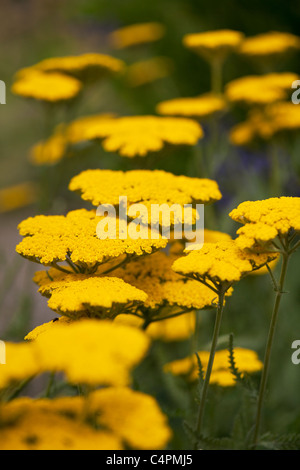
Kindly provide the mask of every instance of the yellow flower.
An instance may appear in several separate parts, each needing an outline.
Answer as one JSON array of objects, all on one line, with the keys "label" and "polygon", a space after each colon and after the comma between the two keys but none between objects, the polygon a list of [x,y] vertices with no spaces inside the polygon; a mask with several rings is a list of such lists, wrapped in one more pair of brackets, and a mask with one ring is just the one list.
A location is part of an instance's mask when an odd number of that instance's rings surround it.
[{"label": "yellow flower", "polygon": [[103,77],[108,74],[120,72],[124,67],[124,62],[107,54],[91,53],[87,53],[75,56],[53,57],[45,59],[31,67],[20,72],[20,75],[25,74],[30,70],[38,70],[44,72],[57,72],[73,76],[82,81],[96,80]]},{"label": "yellow flower", "polygon": [[[59,449],[122,450],[125,446],[134,449],[163,449],[171,438],[172,434],[165,415],[161,411],[157,402],[152,396],[123,387],[112,387],[98,390],[90,393],[88,397],[76,396],[63,396],[52,399],[36,399],[22,398],[16,399],[2,406],[0,436],[4,438],[4,445],[10,448],[14,445],[33,449],[48,448]],[[46,432],[45,426],[48,422],[51,432]],[[52,431],[56,434],[54,438]],[[14,423],[13,428],[10,423]]]},{"label": "yellow flower", "polygon": [[263,253],[258,254],[243,252],[234,239],[229,241],[223,241],[216,243],[205,243],[201,250],[194,250],[185,256],[177,259],[173,264],[173,268],[176,272],[216,287],[217,289],[224,283],[229,285],[240,280],[244,276],[250,273],[255,269],[257,269],[278,256],[275,255]]},{"label": "yellow flower", "polygon": [[244,249],[263,249],[273,248],[272,244],[278,236],[287,237],[292,230],[300,232],[300,198],[296,197],[281,197],[279,198],[272,198],[256,201],[246,201],[240,204],[237,208],[232,210],[229,215],[234,221],[244,224],[237,232],[238,236],[236,240],[237,245]]},{"label": "yellow flower", "polygon": [[[1,450],[124,450],[121,441],[114,433],[104,430],[96,430],[82,421],[71,419],[61,414],[53,412],[50,406],[46,407],[45,400],[41,400],[17,399],[4,405],[1,409],[2,415],[6,416],[7,422],[1,422],[0,437],[0,444]],[[53,404],[53,400],[49,400],[49,405]],[[69,397],[69,401],[73,400]],[[43,406],[39,403],[42,402]]]},{"label": "yellow flower", "polygon": [[[166,312],[173,313],[177,311],[179,307],[184,310],[187,309],[200,309],[209,308],[212,306],[215,296],[211,290],[195,281],[191,280],[185,282],[181,276],[174,272],[171,268],[172,264],[176,258],[175,256],[169,256],[162,252],[157,252],[148,257],[128,263],[126,267],[114,270],[112,275],[120,277],[130,284],[147,293],[147,298],[140,307],[140,310],[152,318],[158,315],[166,316]],[[173,312],[173,308],[178,307]]]},{"label": "yellow flower", "polygon": [[232,30],[225,29],[223,30],[208,31],[204,32],[185,35],[182,42],[186,47],[191,49],[200,54],[204,58],[209,61],[215,57],[222,59],[226,58],[230,52],[237,50],[244,37],[243,33]]},{"label": "yellow flower", "polygon": [[80,383],[90,385],[114,385],[121,386],[128,385],[131,380],[131,372],[144,358],[150,345],[150,339],[145,332],[135,327],[115,323],[110,320],[85,319],[71,321],[65,320],[53,321],[34,330],[27,335],[27,341],[19,343],[6,343],[6,364],[1,366],[0,389],[5,389],[45,372],[63,372],[70,383],[76,384]]},{"label": "yellow flower", "polygon": [[41,372],[41,367],[32,348],[29,348],[27,344],[19,343],[5,342],[6,360],[6,364],[0,364],[0,390],[12,386],[30,378],[33,377]]},{"label": "yellow flower", "polygon": [[33,203],[37,201],[37,189],[36,185],[32,182],[28,181],[0,189],[0,213],[2,213],[18,209]]},{"label": "yellow flower", "polygon": [[114,31],[109,35],[109,40],[113,47],[117,49],[122,49],[142,44],[156,41],[162,38],[165,33],[165,29],[163,25],[159,23],[155,22],[149,22],[147,23],[139,23],[125,26]]},{"label": "yellow flower", "polygon": [[48,73],[33,69],[21,75],[20,78],[16,78],[16,79],[12,86],[12,92],[17,95],[38,100],[54,103],[69,100],[75,98],[80,92],[82,88],[82,83],[74,77],[68,76],[58,72]]},{"label": "yellow flower", "polygon": [[125,254],[129,256],[134,255],[139,256],[148,253],[152,253],[153,250],[165,247],[167,243],[167,239],[132,239],[128,237],[127,239],[114,238],[101,239],[97,237],[96,228],[101,217],[96,216],[95,211],[88,211],[84,209],[80,209],[69,212],[66,216],[49,216],[39,215],[34,217],[30,217],[19,224],[20,235],[24,237],[22,241],[17,245],[16,250],[18,253],[27,258],[48,266],[54,265],[58,262],[70,261],[76,265],[79,271],[83,272],[90,271],[94,271],[98,265]]},{"label": "yellow flower", "polygon": [[[234,386],[236,382],[234,376],[230,370],[229,365],[229,352],[226,350],[220,350],[215,353],[214,363],[210,379],[211,384],[212,383],[223,387]],[[234,356],[237,369],[242,375],[254,373],[259,371],[262,369],[263,365],[255,351],[244,348],[236,347],[234,350]],[[198,363],[196,355],[182,359],[176,360],[166,364],[164,367],[165,372],[169,372],[174,375],[185,376],[192,382],[198,380]],[[205,373],[208,364],[209,356],[209,351],[199,351],[198,354]]]},{"label": "yellow flower", "polygon": [[77,274],[75,275],[65,275],[62,280],[43,284],[39,291],[44,295],[50,298],[48,302],[49,308],[61,314],[73,317],[84,316],[107,318],[105,317],[113,318],[121,312],[125,312],[147,301],[147,295],[141,290],[116,277],[103,277]]},{"label": "yellow flower", "polygon": [[127,172],[95,169],[97,170],[87,170],[72,178],[69,187],[70,190],[79,192],[83,200],[89,201],[95,206],[102,204],[106,204],[119,205],[119,195],[126,196],[129,205],[136,203],[142,203],[148,206],[152,204],[177,204],[208,203],[221,199],[221,194],[215,181],[208,179],[202,179],[183,176],[179,176],[160,170],[132,170]]},{"label": "yellow flower", "polygon": [[298,75],[290,72],[284,72],[282,73],[273,73],[261,75],[254,75],[246,76],[230,81],[225,87],[225,97],[232,103],[244,103],[250,105],[265,105],[286,99],[291,88],[293,81],[297,80],[300,77]]},{"label": "yellow flower", "polygon": [[263,59],[275,56],[280,56],[287,53],[291,51],[296,51],[300,49],[300,38],[290,33],[282,32],[273,31],[250,37],[245,38],[237,51],[241,54],[250,57],[259,58],[263,58]]},{"label": "yellow flower", "polygon": [[151,83],[159,79],[169,76],[173,69],[173,63],[170,58],[162,57],[154,57],[152,58],[136,62],[128,66],[126,70],[126,81],[130,87],[138,87],[147,84]]},{"label": "yellow flower", "polygon": [[203,119],[226,110],[226,103],[224,99],[220,96],[210,93],[194,97],[182,98],[177,98],[165,101],[158,104],[156,109],[159,114],[165,115],[188,116],[200,119]]},{"label": "yellow flower", "polygon": [[161,411],[156,401],[152,396],[123,387],[121,388],[107,388],[94,392],[91,397],[91,410],[97,414],[99,424],[111,430],[123,439],[130,448],[145,449],[164,449],[171,437],[172,434],[165,415]]},{"label": "yellow flower", "polygon": [[150,345],[149,339],[143,331],[136,328],[124,325],[119,325],[109,320],[101,320],[83,319],[68,323],[54,322],[51,328],[46,329],[35,338],[32,342],[28,343],[35,351],[42,369],[46,371],[63,371],[70,383],[82,383],[92,385],[126,385],[130,383],[132,370],[142,361]]},{"label": "yellow flower", "polygon": [[[195,311],[185,313],[175,317],[166,319],[151,323],[146,330],[147,335],[149,335],[152,340],[167,342],[171,342],[184,341],[191,337],[195,329]],[[134,326],[138,328],[142,327],[144,320],[134,315],[128,314],[120,314],[113,320],[117,323]]]},{"label": "yellow flower", "polygon": [[203,136],[203,131],[201,127],[197,122],[187,118],[175,118],[146,115],[144,116],[131,116],[109,119],[105,122],[92,126],[82,133],[82,140],[100,140],[105,151],[112,152],[117,152],[122,156],[132,158],[137,156],[142,157],[146,156],[149,152],[156,152],[161,150],[167,145],[195,145]]}]

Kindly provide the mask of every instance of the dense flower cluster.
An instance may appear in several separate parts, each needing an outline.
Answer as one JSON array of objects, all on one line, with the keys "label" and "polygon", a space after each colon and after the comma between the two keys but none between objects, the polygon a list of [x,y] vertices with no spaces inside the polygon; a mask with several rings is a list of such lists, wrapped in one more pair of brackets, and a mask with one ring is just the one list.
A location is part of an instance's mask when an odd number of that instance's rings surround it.
[{"label": "dense flower cluster", "polygon": [[238,237],[236,240],[237,245],[242,249],[258,249],[262,247],[268,249],[272,243],[278,237],[287,237],[290,233],[294,231],[299,233],[300,229],[300,198],[294,197],[282,197],[278,198],[272,198],[260,201],[247,201],[241,204],[228,215],[235,221],[243,224],[243,226],[237,230]]}]

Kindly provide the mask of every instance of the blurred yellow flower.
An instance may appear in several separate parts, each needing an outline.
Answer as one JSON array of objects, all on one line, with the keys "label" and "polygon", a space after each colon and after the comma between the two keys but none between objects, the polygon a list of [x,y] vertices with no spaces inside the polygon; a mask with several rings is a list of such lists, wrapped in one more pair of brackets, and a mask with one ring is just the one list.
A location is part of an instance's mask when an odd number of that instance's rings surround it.
[{"label": "blurred yellow flower", "polygon": [[199,119],[203,119],[226,110],[226,103],[224,99],[220,96],[212,93],[208,93],[200,96],[185,98],[177,98],[165,101],[158,104],[156,108],[158,113],[164,115],[189,116]]},{"label": "blurred yellow flower", "polygon": [[[16,399],[2,406],[0,435],[4,440],[4,448],[13,448],[13,446],[29,449],[46,449],[111,450],[121,450],[125,448],[140,449],[162,449],[166,446],[172,435],[167,418],[160,409],[156,400],[150,395],[124,387],[108,387],[90,393],[88,397],[78,396],[62,396],[52,399],[43,398],[39,399],[22,398]],[[46,433],[46,428],[47,423],[51,430]],[[55,437],[51,434],[53,430]]]},{"label": "blurred yellow flower", "polygon": [[38,374],[42,371],[41,367],[32,348],[28,347],[27,343],[14,343],[6,341],[5,343],[6,357],[6,364],[0,364],[0,390],[15,385],[32,377]]},{"label": "blurred yellow flower", "polygon": [[138,45],[156,41],[160,39],[164,36],[165,32],[165,28],[162,24],[155,22],[150,22],[146,23],[139,23],[126,26],[120,28],[110,33],[109,37],[109,41],[112,46],[117,49],[122,49]]},{"label": "blurred yellow flower", "polygon": [[286,99],[291,89],[292,83],[300,77],[297,74],[289,72],[284,72],[280,73],[273,73],[261,75],[256,75],[246,76],[230,81],[225,87],[225,97],[232,103],[242,103],[250,105],[265,105]]},{"label": "blurred yellow flower", "polygon": [[[62,414],[55,413],[48,410],[40,409],[39,405],[39,401],[28,402],[24,406],[19,408],[19,413],[14,420],[6,425],[2,421],[0,432],[1,450],[123,450],[122,444],[119,438],[111,432],[102,430],[96,430],[86,424],[82,421],[70,419]],[[14,401],[2,407],[4,411],[12,405],[14,405]]]},{"label": "blurred yellow flower", "polygon": [[18,209],[31,204],[37,201],[38,193],[37,187],[35,183],[30,181],[21,183],[10,186],[0,189],[0,213],[3,213]]},{"label": "blurred yellow flower", "polygon": [[[210,383],[224,387],[234,386],[236,382],[235,378],[229,367],[229,350],[218,350],[215,354],[213,367],[210,379]],[[259,371],[262,369],[263,365],[255,351],[244,348],[236,347],[234,350],[234,357],[237,369],[242,375],[254,373]],[[166,364],[164,367],[165,372],[171,372],[173,375],[184,376],[191,382],[198,380],[199,375],[198,363],[196,355],[182,359],[176,360]],[[210,353],[207,351],[199,351],[198,354],[205,373],[207,367]]]},{"label": "blurred yellow flower", "polygon": [[221,30],[209,31],[185,35],[183,39],[183,43],[186,47],[191,49],[200,54],[205,59],[209,61],[217,57],[222,60],[226,58],[229,53],[237,50],[244,37],[244,34],[238,31],[226,29]]},{"label": "blurred yellow flower", "polygon": [[255,35],[257,36],[249,37],[245,38],[238,50],[239,53],[246,56],[257,58],[263,58],[263,59],[274,56],[279,56],[288,52],[300,50],[300,38],[295,35],[290,33],[274,31],[271,31],[266,33]]},{"label": "blurred yellow flower", "polygon": [[51,103],[55,103],[73,99],[79,94],[82,88],[82,83],[74,77],[68,76],[58,72],[48,73],[33,69],[28,71],[15,80],[12,86],[11,90],[14,94],[37,100],[45,101]]},{"label": "blurred yellow flower", "polygon": [[172,437],[172,433],[165,416],[160,409],[155,399],[151,396],[138,391],[134,391],[129,388],[121,387],[119,388],[111,387],[94,392],[91,396],[91,410],[96,413],[98,423],[112,431],[124,441],[130,448],[145,449],[163,449]]},{"label": "blurred yellow flower", "polygon": [[82,319],[67,323],[55,322],[52,328],[46,329],[27,345],[33,348],[38,358],[38,362],[43,370],[64,372],[69,382],[93,385],[126,385],[130,383],[132,370],[141,362],[146,354],[150,344],[149,338],[142,330],[126,325],[119,325],[109,320]]},{"label": "blurred yellow flower", "polygon": [[105,151],[112,152],[117,152],[122,156],[132,158],[137,156],[142,157],[146,156],[149,152],[156,152],[161,150],[167,145],[195,145],[203,136],[203,131],[200,125],[195,121],[185,118],[174,118],[147,115],[143,116],[134,116],[120,117],[113,119],[108,119],[107,122],[102,122],[98,125],[91,126],[81,133],[81,140],[100,140]]},{"label": "blurred yellow flower", "polygon": [[[152,323],[147,327],[146,334],[149,335],[152,340],[167,342],[171,342],[184,341],[191,337],[195,328],[195,312],[191,311],[172,318],[169,318]],[[113,320],[117,323],[134,326],[138,328],[142,327],[144,320],[134,315],[128,314],[120,314]]]},{"label": "blurred yellow flower", "polygon": [[71,56],[57,57],[53,57],[45,59],[31,67],[19,71],[19,76],[26,75],[29,71],[36,70],[49,73],[50,72],[57,72],[72,76],[79,79],[81,81],[87,81],[96,80],[102,78],[108,74],[120,72],[124,68],[125,64],[121,60],[106,54],[92,53],[86,53],[84,54]]}]

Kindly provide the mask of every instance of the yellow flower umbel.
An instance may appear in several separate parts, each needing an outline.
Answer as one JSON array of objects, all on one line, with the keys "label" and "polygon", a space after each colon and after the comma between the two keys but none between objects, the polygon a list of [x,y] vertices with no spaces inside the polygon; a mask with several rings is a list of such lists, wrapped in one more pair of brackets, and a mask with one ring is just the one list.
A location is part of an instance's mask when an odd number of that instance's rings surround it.
[{"label": "yellow flower umbel", "polygon": [[[35,276],[39,278],[40,292],[44,296],[49,297],[48,307],[60,314],[73,318],[77,318],[83,316],[112,319],[120,313],[125,313],[136,308],[147,300],[146,293],[116,277],[101,277],[77,274],[71,275],[63,275],[60,280],[50,281],[49,277],[43,272]],[[41,274],[44,274],[44,279],[41,281]],[[53,275],[52,270],[50,276]]]},{"label": "yellow flower umbel", "polygon": [[173,264],[174,271],[188,278],[194,279],[200,282],[209,288],[216,294],[218,301],[217,310],[214,329],[209,356],[202,392],[200,405],[198,414],[196,430],[198,436],[201,436],[205,405],[208,388],[210,382],[221,324],[224,306],[224,299],[233,285],[245,276],[277,257],[277,254],[253,253],[247,253],[240,249],[234,240],[227,240],[216,243],[205,243],[201,250],[195,250],[186,255],[176,260]]},{"label": "yellow flower umbel", "polygon": [[[97,235],[97,225],[101,218],[96,215],[95,211],[88,211],[84,209],[70,211],[66,216],[40,215],[26,219],[19,224],[19,233],[25,238],[16,246],[16,251],[24,257],[47,266],[52,266],[67,273],[74,273],[94,272],[99,265],[123,255],[134,256],[149,254],[158,249],[166,246],[167,240],[162,238],[156,239],[149,239],[114,238],[100,239]],[[68,263],[69,267],[59,263]]]},{"label": "yellow flower umbel", "polygon": [[263,251],[275,254],[281,254],[282,260],[280,276],[279,281],[277,281],[267,263],[267,266],[276,292],[275,299],[269,330],[265,353],[263,373],[262,374],[259,393],[255,426],[253,437],[253,445],[255,449],[258,442],[262,416],[262,410],[267,383],[270,364],[271,354],[281,298],[284,291],[284,285],[288,264],[290,257],[300,246],[300,198],[296,197],[282,197],[278,198],[272,198],[260,201],[246,201],[241,204],[229,214],[232,219],[244,225],[237,231],[238,237],[236,240],[237,245],[242,247],[250,253]]},{"label": "yellow flower umbel", "polygon": [[75,56],[53,57],[45,59],[31,67],[19,71],[19,76],[26,75],[29,71],[36,70],[43,72],[50,73],[56,72],[72,76],[83,82],[88,82],[98,80],[110,74],[118,73],[124,69],[124,64],[121,60],[106,54],[92,53],[87,53]]},{"label": "yellow flower umbel", "polygon": [[139,23],[125,26],[114,31],[109,35],[109,41],[112,46],[116,49],[123,49],[144,44],[153,42],[158,40],[162,38],[165,33],[165,29],[163,25],[159,23],[155,22],[150,22],[146,23]]},{"label": "yellow flower umbel", "polygon": [[265,250],[280,251],[279,245],[289,243],[290,239],[299,237],[300,227],[300,198],[296,197],[282,197],[278,198],[274,198],[258,201],[247,201],[240,204],[237,208],[232,210],[229,215],[233,220],[244,225],[237,231],[238,237],[236,240],[237,245],[242,249],[255,250]]},{"label": "yellow flower umbel", "polygon": [[219,94],[222,90],[222,67],[229,54],[237,50],[241,43],[244,37],[243,33],[231,30],[217,30],[215,31],[209,31],[200,33],[188,34],[183,39],[183,44],[188,48],[194,51],[210,64],[211,70],[211,78],[212,82],[211,87],[211,91]]},{"label": "yellow flower umbel", "polygon": [[78,96],[82,89],[82,83],[74,77],[68,76],[58,72],[48,73],[41,71],[32,69],[27,71],[17,77],[11,88],[13,93],[20,96],[50,103],[57,103],[71,100]]},{"label": "yellow flower umbel", "polygon": [[[230,368],[229,358],[229,354],[228,350],[218,350],[215,354],[215,358],[210,380],[211,383],[222,387],[230,387],[236,385],[236,380]],[[164,367],[165,372],[169,372],[177,376],[185,376],[189,382],[196,382],[199,378],[199,370],[198,361],[196,355],[182,359],[176,360],[166,364]],[[234,350],[234,357],[237,369],[242,375],[254,373],[259,371],[262,369],[263,365],[255,351],[244,348],[236,347]],[[198,351],[198,353],[204,373],[207,368],[209,357],[209,351]]]},{"label": "yellow flower umbel", "polygon": [[119,196],[123,195],[127,197],[128,206],[135,203],[141,203],[150,208],[151,204],[176,204],[211,203],[221,199],[221,194],[217,184],[214,180],[179,176],[160,170],[148,171],[150,170],[132,170],[127,172],[95,169],[96,170],[87,170],[72,178],[69,186],[69,190],[78,192],[81,196],[83,200],[91,202],[95,206],[99,206],[99,204],[111,204],[116,207],[119,203]]},{"label": "yellow flower umbel", "polygon": [[259,75],[255,75],[245,76],[234,80],[228,83],[225,88],[225,96],[230,103],[235,104],[245,104],[248,106],[258,105],[256,106],[264,106],[279,101],[285,100],[289,95],[291,88],[293,82],[299,78],[297,74],[289,72],[284,72],[280,73],[274,73]]},{"label": "yellow flower umbel", "polygon": [[282,59],[282,57],[300,50],[300,38],[294,34],[283,32],[272,31],[251,37],[246,37],[238,49],[238,53],[245,57],[253,59],[256,61],[260,61],[262,64],[270,61],[273,62]]},{"label": "yellow flower umbel", "polygon": [[176,98],[159,103],[156,108],[158,113],[164,115],[182,116],[196,118],[200,121],[219,113],[224,112],[226,108],[226,103],[224,99],[218,95],[210,93],[194,97]]},{"label": "yellow flower umbel", "polygon": [[105,151],[118,153],[122,156],[130,158],[137,157],[143,157],[150,153],[161,151],[166,145],[186,145],[191,146],[196,144],[203,136],[203,131],[200,125],[195,121],[185,118],[174,118],[154,116],[132,116],[110,119],[106,122],[102,122],[99,126],[90,127],[86,132],[82,134],[82,140],[100,140]]}]

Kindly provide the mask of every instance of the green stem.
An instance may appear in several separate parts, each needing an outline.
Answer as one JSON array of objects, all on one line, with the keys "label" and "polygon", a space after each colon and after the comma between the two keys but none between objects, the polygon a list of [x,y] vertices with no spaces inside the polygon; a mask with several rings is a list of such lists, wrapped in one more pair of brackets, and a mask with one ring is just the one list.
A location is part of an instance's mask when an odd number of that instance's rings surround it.
[{"label": "green stem", "polygon": [[283,254],[281,271],[279,283],[276,290],[276,294],[273,311],[270,324],[264,359],[264,365],[261,378],[258,400],[256,418],[253,441],[253,445],[254,449],[257,446],[262,416],[262,411],[265,395],[270,365],[271,353],[279,309],[281,298],[283,293],[284,283],[286,275],[289,258],[289,253],[287,252]]},{"label": "green stem", "polygon": [[214,329],[209,358],[202,389],[201,398],[196,427],[196,433],[200,438],[201,434],[204,414],[207,394],[215,355],[221,324],[224,305],[224,296],[225,294],[222,290],[219,294],[219,301],[216,316]]},{"label": "green stem", "polygon": [[211,65],[211,89],[212,93],[217,94],[221,94],[222,92],[222,76],[223,60],[219,59],[220,58],[215,58],[210,61]]}]

